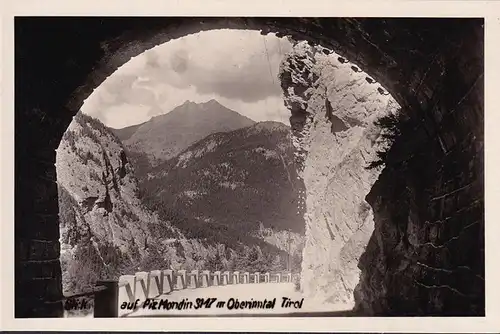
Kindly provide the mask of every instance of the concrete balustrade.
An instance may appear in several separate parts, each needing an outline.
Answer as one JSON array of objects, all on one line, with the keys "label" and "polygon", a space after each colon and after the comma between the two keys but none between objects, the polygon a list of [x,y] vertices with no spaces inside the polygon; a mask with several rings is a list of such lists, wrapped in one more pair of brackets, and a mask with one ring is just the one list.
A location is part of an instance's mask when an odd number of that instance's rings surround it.
[{"label": "concrete balustrade", "polygon": [[149,273],[149,277],[148,284],[149,284],[148,291],[148,298],[152,298],[162,294],[163,292],[163,284],[161,281],[161,271],[159,270],[154,270]]},{"label": "concrete balustrade", "polygon": [[198,288],[200,287],[199,276],[199,272],[198,270],[194,270],[190,272],[188,276],[189,277],[189,281],[188,283],[191,288]]},{"label": "concrete balustrade", "polygon": [[217,286],[222,285],[221,278],[221,272],[219,271],[215,271],[213,274],[213,285]]},{"label": "concrete balustrade", "polygon": [[260,283],[260,274],[259,272],[255,272],[254,275],[254,283]]},{"label": "concrete balustrade", "polygon": [[189,272],[185,270],[156,270],[149,272],[138,272],[133,275],[121,275],[117,283],[119,290],[119,300],[133,302],[137,299],[153,298],[163,294],[171,293],[175,290],[205,288],[203,287],[218,286],[233,284],[284,283],[289,283],[298,278],[298,274],[293,275],[289,272],[281,273],[263,273],[257,272],[253,273],[236,271],[232,272],[228,271],[221,272],[221,271],[210,272],[209,270],[193,270]]},{"label": "concrete balustrade", "polygon": [[138,272],[134,275],[136,279],[134,289],[135,287],[135,295],[137,296],[139,292],[141,296],[142,297],[146,298],[148,297],[149,287],[149,273],[147,272]]},{"label": "concrete balustrade", "polygon": [[249,284],[250,282],[250,273],[246,272],[242,274],[243,279],[242,282],[244,284]]},{"label": "concrete balustrade", "polygon": [[230,271],[226,271],[222,273],[222,285],[226,285],[230,284],[230,276],[231,276],[229,272]]},{"label": "concrete balustrade", "polygon": [[235,284],[239,284],[240,282],[240,272],[238,271],[234,271],[236,272],[233,272],[231,276],[232,276],[232,281],[233,279],[232,283]]},{"label": "concrete balustrade", "polygon": [[119,278],[119,287],[120,285],[119,293],[119,300],[134,300],[136,294],[135,289],[136,279],[135,275],[124,275]]},{"label": "concrete balustrade", "polygon": [[[211,278],[210,271],[208,270],[203,270],[200,275],[200,285],[203,286],[208,287],[212,285],[211,282]],[[205,286],[204,284],[205,281]]]},{"label": "concrete balustrade", "polygon": [[172,292],[174,289],[174,271],[172,270],[163,270],[163,293]]},{"label": "concrete balustrade", "polygon": [[187,277],[186,270],[178,270],[176,273],[177,281],[176,279],[177,288],[179,289],[183,289],[187,288]]}]

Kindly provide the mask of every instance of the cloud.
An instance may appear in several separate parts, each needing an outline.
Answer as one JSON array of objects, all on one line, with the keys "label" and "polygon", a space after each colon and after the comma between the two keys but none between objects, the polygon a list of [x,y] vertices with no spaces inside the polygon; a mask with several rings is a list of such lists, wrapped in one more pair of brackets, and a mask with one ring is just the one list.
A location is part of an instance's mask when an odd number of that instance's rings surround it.
[{"label": "cloud", "polygon": [[158,55],[154,52],[147,52],[145,53],[146,61],[145,66],[146,68],[157,69],[161,67],[161,66],[158,60]]},{"label": "cloud", "polygon": [[291,49],[291,44],[272,35],[265,37],[254,31],[222,31],[203,32],[203,37],[187,39],[181,44],[160,46],[154,50],[160,59],[166,58],[166,63],[161,70],[150,74],[156,81],[167,83],[181,89],[190,86],[194,86],[199,94],[209,94],[214,93],[227,98],[238,99],[247,102],[257,101],[272,96],[281,96],[281,90],[277,79],[279,65],[283,55]]},{"label": "cloud", "polygon": [[132,125],[141,123],[146,121],[150,119],[148,115],[149,106],[138,105],[132,104],[122,104],[108,107],[105,111],[105,113],[99,113],[99,115],[91,115],[99,118],[103,123],[110,127],[115,128],[123,128]]},{"label": "cloud", "polygon": [[188,61],[189,55],[187,51],[183,49],[181,49],[174,53],[170,59],[170,66],[172,70],[178,74],[182,74],[185,73],[188,68]]},{"label": "cloud", "polygon": [[[82,110],[97,117],[101,117],[111,124],[122,124],[124,120],[113,121],[112,117],[120,117],[118,111],[121,105],[127,115],[124,119],[130,122],[170,111],[176,106],[187,100],[202,102],[214,98],[234,110],[256,120],[263,120],[267,117],[287,120],[288,112],[283,105],[282,93],[277,76],[280,63],[283,57],[292,47],[288,41],[272,35],[262,36],[258,31],[224,30],[215,30],[190,35],[162,44],[135,57],[121,67],[103,83],[85,103]],[[140,113],[136,118],[130,115],[134,112]]]}]

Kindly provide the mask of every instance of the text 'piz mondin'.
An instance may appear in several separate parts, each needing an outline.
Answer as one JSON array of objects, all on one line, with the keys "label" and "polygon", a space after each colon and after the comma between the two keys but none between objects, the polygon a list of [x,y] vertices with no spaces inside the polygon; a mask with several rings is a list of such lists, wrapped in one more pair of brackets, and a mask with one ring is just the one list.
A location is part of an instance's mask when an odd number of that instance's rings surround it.
[{"label": "text 'piz mondin'", "polygon": [[[227,301],[217,300],[217,298],[198,298],[193,302],[186,298],[179,301],[171,301],[167,299],[153,299],[147,298],[141,305],[139,298],[134,302],[123,302],[121,305],[121,309],[125,310],[126,309],[132,310],[140,307],[144,309],[157,310],[174,310],[203,309],[201,308],[209,309],[213,307],[216,308],[227,308],[228,310],[251,309],[274,309],[276,305],[276,298],[271,299],[257,300],[252,299],[248,300],[240,300],[236,298],[229,298]],[[282,297],[281,308],[302,308],[304,297],[300,300],[295,301],[287,297]]]}]

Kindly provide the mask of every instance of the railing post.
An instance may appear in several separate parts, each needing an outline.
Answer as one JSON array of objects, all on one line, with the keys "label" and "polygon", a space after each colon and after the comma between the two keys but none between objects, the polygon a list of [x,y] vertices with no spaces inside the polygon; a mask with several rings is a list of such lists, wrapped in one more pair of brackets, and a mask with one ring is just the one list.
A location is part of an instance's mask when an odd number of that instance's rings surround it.
[{"label": "railing post", "polygon": [[178,270],[177,273],[177,277],[180,278],[181,278],[181,289],[186,289],[187,285],[186,280],[186,270]]},{"label": "railing post", "polygon": [[[222,285],[226,285],[230,284],[229,282],[229,278],[230,274],[229,271],[225,271],[222,275],[223,276],[222,279]],[[224,281],[224,277],[225,279],[225,284]]]},{"label": "railing post", "polygon": [[250,276],[249,272],[245,272],[243,275],[243,283],[248,284],[250,283]]},{"label": "railing post", "polygon": [[164,293],[164,276],[165,274],[163,270],[160,270],[159,283],[160,294],[163,295]]},{"label": "railing post", "polygon": [[199,274],[198,270],[192,270],[191,273],[191,278],[194,278],[194,286],[195,288],[199,288],[200,287],[199,282]]},{"label": "railing post", "polygon": [[255,272],[254,275],[254,283],[260,283],[260,274],[259,272]]},{"label": "railing post", "polygon": [[264,281],[265,283],[269,283],[270,281],[270,273],[268,272],[267,271],[264,275]]},{"label": "railing post", "polygon": [[[135,282],[135,276],[133,275],[123,275],[119,277],[119,283],[126,282],[127,284],[123,287],[124,289],[120,288],[119,291],[119,300],[120,302],[126,300],[126,299],[127,298],[129,302],[134,302],[135,300],[135,292],[133,286],[134,288]],[[122,293],[124,291],[126,292],[126,298],[125,297]]]},{"label": "railing post", "polygon": [[169,288],[168,292],[172,292],[174,289],[174,281],[173,270],[169,269],[165,270],[163,270],[163,293],[165,293],[167,292],[165,288],[165,280],[166,278],[167,282]]},{"label": "railing post", "polygon": [[149,272],[148,279],[148,296],[146,297],[150,298],[155,297],[162,294],[161,290],[162,290],[160,279],[161,275],[161,271],[157,270],[156,270]]},{"label": "railing post", "polygon": [[138,295],[137,291],[136,287],[135,294],[136,298],[142,299],[144,298],[148,298],[149,290],[149,273],[147,272],[138,272],[135,274],[136,278],[136,284],[139,283],[142,289],[144,296],[140,295]]},{"label": "railing post", "polygon": [[203,285],[203,277],[207,278],[206,279],[206,287],[210,287],[211,286],[211,282],[210,281],[211,275],[209,270],[205,270],[203,271],[202,272],[201,281],[201,285]]},{"label": "railing post", "polygon": [[[218,286],[222,285],[221,282],[221,272],[219,271],[215,271],[213,274],[213,285]],[[215,280],[217,277],[217,284],[215,284]]]},{"label": "railing post", "polygon": [[118,282],[114,280],[108,280],[106,281],[98,281],[96,285],[97,287],[102,286],[106,287],[106,289],[99,291],[95,292],[94,309],[94,318],[111,318],[118,317],[119,302],[118,297]]},{"label": "railing post", "polygon": [[234,271],[232,277],[233,275],[233,284],[239,284],[240,282],[239,271]]},{"label": "railing post", "polygon": [[274,274],[275,278],[275,283],[280,283],[281,281],[281,273],[276,273]]}]

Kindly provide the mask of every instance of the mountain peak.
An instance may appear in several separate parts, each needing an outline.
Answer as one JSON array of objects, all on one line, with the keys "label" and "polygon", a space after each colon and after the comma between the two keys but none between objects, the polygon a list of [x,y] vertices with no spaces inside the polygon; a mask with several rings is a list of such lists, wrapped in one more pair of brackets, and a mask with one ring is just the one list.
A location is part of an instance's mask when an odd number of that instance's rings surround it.
[{"label": "mountain peak", "polygon": [[203,104],[220,104],[216,99],[212,99],[208,101]]},{"label": "mountain peak", "polygon": [[136,130],[124,143],[129,149],[147,154],[151,161],[162,160],[167,160],[171,158],[193,143],[213,133],[220,132],[226,132],[254,125],[254,121],[220,104],[215,98],[203,103],[198,103],[188,100],[167,113],[158,116],[145,123]]},{"label": "mountain peak", "polygon": [[225,106],[215,99],[211,99],[205,102],[195,102],[188,99],[189,100],[185,100],[185,102],[178,106],[195,106],[193,105],[200,106],[221,106],[225,107]]},{"label": "mountain peak", "polygon": [[[229,109],[223,105],[215,99],[211,99],[205,102],[196,102],[189,100],[185,100],[185,102],[179,105],[177,108],[183,109],[183,107],[189,107],[193,108],[200,107],[223,107],[227,109]],[[203,108],[199,109],[202,110]]]}]

